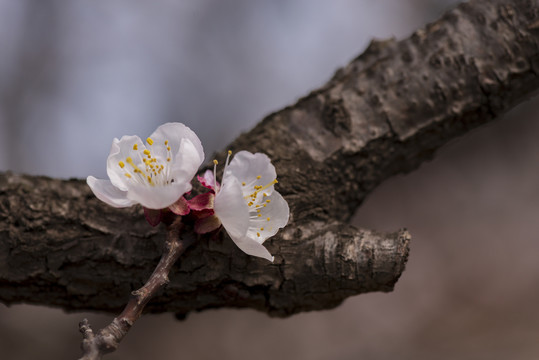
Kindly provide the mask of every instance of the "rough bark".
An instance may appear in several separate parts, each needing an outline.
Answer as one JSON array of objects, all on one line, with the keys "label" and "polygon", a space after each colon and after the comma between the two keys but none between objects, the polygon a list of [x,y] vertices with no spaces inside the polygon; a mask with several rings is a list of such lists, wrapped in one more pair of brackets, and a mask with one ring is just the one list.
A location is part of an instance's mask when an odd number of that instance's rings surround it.
[{"label": "rough bark", "polygon": [[[279,178],[278,189],[290,203],[291,223],[266,244],[276,258],[274,264],[243,255],[227,238],[219,240],[202,239],[186,252],[170,276],[171,284],[146,308],[152,312],[169,311],[184,314],[190,311],[222,306],[251,307],[279,316],[336,306],[347,296],[370,291],[391,291],[404,268],[410,237],[404,230],[389,235],[355,228],[346,223],[357,207],[380,182],[397,173],[410,171],[432,157],[435,150],[449,140],[495,118],[532,95],[539,86],[539,0],[476,0],[461,5],[445,14],[442,18],[401,41],[390,40],[373,42],[364,53],[338,72],[325,86],[300,99],[296,104],[268,116],[251,131],[238,137],[229,148],[234,151],[242,149],[265,152],[273,159]],[[22,301],[59,306],[69,310],[86,309],[117,311],[123,306],[130,291],[141,286],[158,261],[164,230],[145,225],[140,208],[112,209],[95,199],[82,181],[12,175],[8,173],[0,176],[0,301],[8,304]]]}]

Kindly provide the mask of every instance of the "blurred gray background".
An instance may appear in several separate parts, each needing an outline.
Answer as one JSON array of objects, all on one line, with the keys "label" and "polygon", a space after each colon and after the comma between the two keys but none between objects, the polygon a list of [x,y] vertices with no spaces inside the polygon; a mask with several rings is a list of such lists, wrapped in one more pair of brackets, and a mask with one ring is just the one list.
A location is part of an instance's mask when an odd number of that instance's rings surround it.
[{"label": "blurred gray background", "polygon": [[[99,0],[0,0],[0,169],[65,178],[93,175],[105,178],[105,162],[112,139],[126,134],[149,135],[161,122],[182,121],[200,135],[208,158],[271,111],[279,110],[328,80],[335,70],[363,51],[371,38],[404,37],[423,24],[437,18],[456,1],[430,0],[292,0],[191,0],[187,1]],[[148,315],[139,320],[117,351],[107,359],[482,359],[539,359],[539,147],[538,100],[523,104],[503,118],[454,141],[441,150],[435,160],[408,175],[395,177],[378,188],[358,211],[353,222],[359,226],[391,231],[406,226],[414,236],[408,265],[394,292],[367,294],[351,298],[335,310],[297,315],[287,319],[273,319],[250,310],[217,310],[191,315],[181,323],[170,314]],[[113,314],[66,314],[61,310],[26,305],[0,306],[0,353],[2,359],[74,359],[79,353],[78,321],[87,316],[96,328],[111,321]]]}]

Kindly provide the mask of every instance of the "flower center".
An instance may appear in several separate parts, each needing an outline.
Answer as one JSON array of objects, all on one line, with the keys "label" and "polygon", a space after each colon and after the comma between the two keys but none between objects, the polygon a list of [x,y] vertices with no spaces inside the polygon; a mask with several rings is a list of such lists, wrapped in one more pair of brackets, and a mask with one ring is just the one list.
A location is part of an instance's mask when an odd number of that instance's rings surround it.
[{"label": "flower center", "polygon": [[[258,194],[259,193],[264,190],[277,183],[278,183],[277,179],[274,179],[274,180],[267,184],[263,186],[261,185],[254,185],[253,187],[254,191],[250,194],[243,197],[246,199],[251,201],[248,204],[250,207],[256,199]],[[263,197],[267,196],[266,192],[265,194],[264,192]],[[260,174],[258,177],[257,175],[257,179],[261,178]],[[245,183],[242,183],[243,186],[245,186]]]},{"label": "flower center", "polygon": [[[264,216],[267,222],[271,222],[271,217],[263,215],[262,212],[272,201],[269,199],[264,199],[269,195],[262,191],[278,183],[277,179],[273,179],[270,183],[263,185],[253,185],[253,191],[243,196],[249,208],[250,218],[261,218]],[[216,167],[218,163],[218,160],[213,160],[214,166],[214,180],[215,182],[214,187],[216,188],[217,181],[216,178]],[[225,167],[224,171],[225,173],[229,162],[230,157],[232,153],[229,149],[227,158],[225,163]],[[262,199],[259,201],[257,201],[258,194],[262,192]],[[262,176],[257,174],[256,180],[260,180]],[[246,182],[241,182],[242,187],[247,186]],[[260,227],[260,231],[264,231],[264,227]],[[260,237],[260,233],[257,232],[257,236]],[[247,193],[244,189],[243,194]]]},{"label": "flower center", "polygon": [[[141,184],[153,186],[162,186],[174,182],[174,179],[169,179],[170,175],[171,149],[168,140],[164,140],[164,144],[167,151],[167,155],[166,159],[155,157],[149,149],[139,150],[138,148],[138,144],[133,144],[133,150],[136,151],[140,161],[138,162],[140,166],[136,165],[131,156],[126,157],[125,162],[121,161],[118,164],[123,171],[125,176],[129,179]],[[154,143],[152,139],[148,137],[147,142],[151,148]]]}]

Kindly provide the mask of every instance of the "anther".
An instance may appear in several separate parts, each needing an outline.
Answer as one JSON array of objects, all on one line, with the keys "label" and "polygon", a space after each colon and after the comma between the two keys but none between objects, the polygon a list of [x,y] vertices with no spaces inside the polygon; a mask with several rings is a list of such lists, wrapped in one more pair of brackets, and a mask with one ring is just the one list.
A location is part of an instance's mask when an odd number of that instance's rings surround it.
[{"label": "anther", "polygon": [[260,179],[261,179],[261,175],[259,175],[255,178]]},{"label": "anther", "polygon": [[232,153],[232,151],[230,150],[228,150],[228,155],[231,155]]},{"label": "anther", "polygon": [[153,141],[154,142],[149,136],[146,140],[149,145],[153,145]]},{"label": "anther", "polygon": [[164,144],[167,145],[168,145],[168,140],[165,140]]},{"label": "anther", "polygon": [[260,233],[257,232],[257,236],[260,237]]},{"label": "anther", "polygon": [[260,213],[256,216],[261,217],[262,215]]},{"label": "anther", "polygon": [[133,146],[133,150],[138,150],[138,144],[134,144]]},{"label": "anther", "polygon": [[132,177],[129,173],[125,173],[124,175],[129,178],[133,178]]},{"label": "anther", "polygon": [[270,221],[270,217],[267,217],[267,221]]},{"label": "anther", "polygon": [[213,163],[214,165],[218,165],[218,161],[215,159],[214,158]]},{"label": "anther", "polygon": [[117,164],[119,164],[120,168],[124,168],[125,164],[121,161]]},{"label": "anther", "polygon": [[150,151],[146,149],[142,152],[146,155],[150,155]]}]

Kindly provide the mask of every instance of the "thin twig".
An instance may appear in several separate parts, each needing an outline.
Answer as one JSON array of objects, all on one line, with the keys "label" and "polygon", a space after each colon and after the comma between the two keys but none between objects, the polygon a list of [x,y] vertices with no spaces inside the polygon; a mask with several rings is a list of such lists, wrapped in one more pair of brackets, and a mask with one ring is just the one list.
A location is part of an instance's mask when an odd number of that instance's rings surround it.
[{"label": "thin twig", "polygon": [[102,358],[106,354],[115,351],[124,337],[137,319],[140,317],[145,306],[154,295],[169,282],[168,275],[173,265],[189,246],[195,242],[195,237],[191,236],[180,238],[180,233],[183,226],[181,222],[181,218],[177,218],[167,229],[167,237],[165,243],[163,254],[156,268],[144,286],[137,290],[132,292],[131,297],[121,314],[117,317],[108,325],[96,333],[94,333],[86,318],[79,325],[79,330],[83,335],[83,340],[81,346],[84,355],[79,360],[97,360]]}]

